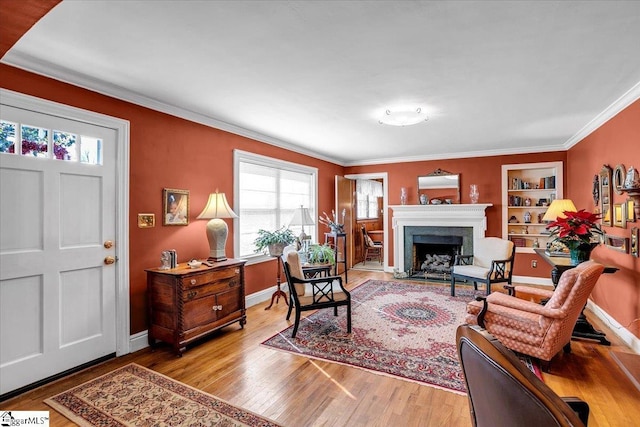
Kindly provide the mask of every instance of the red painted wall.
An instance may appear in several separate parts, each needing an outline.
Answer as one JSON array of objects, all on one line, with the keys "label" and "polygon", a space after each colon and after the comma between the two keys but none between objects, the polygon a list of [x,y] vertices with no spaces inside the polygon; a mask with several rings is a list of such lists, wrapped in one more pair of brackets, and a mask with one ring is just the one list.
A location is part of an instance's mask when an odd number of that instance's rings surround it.
[{"label": "red painted wall", "polygon": [[[608,164],[612,169],[621,163],[628,169],[632,166],[640,170],[640,99],[636,101],[569,150],[567,155],[568,167],[566,178],[567,186],[566,196],[573,200],[578,209],[583,208],[591,211],[595,210],[592,194],[592,184],[594,175],[598,173],[604,164]],[[593,253],[593,257],[608,265],[618,266],[620,270],[614,274],[603,275],[599,280],[591,296],[595,303],[636,336],[640,338],[640,259],[616,251],[600,245]],[[640,219],[634,223],[628,223],[625,229],[617,227],[603,227],[606,233],[629,238],[633,227],[640,227]],[[627,200],[628,194],[619,195],[614,192],[612,203],[621,203]]]},{"label": "red painted wall", "polygon": [[[205,231],[206,221],[196,220],[210,193],[217,190],[233,195],[233,150],[238,149],[319,168],[319,189],[318,202],[320,211],[330,211],[334,203],[334,176],[344,172],[340,166],[286,150],[125,102],[0,64],[1,87],[7,89],[128,120],[130,124],[130,214],[129,219],[130,243],[131,332],[135,333],[146,329],[146,306],[145,302],[146,280],[144,269],[158,266],[160,253],[164,249],[177,249],[180,263],[193,258],[207,257],[209,250]],[[161,225],[163,187],[190,190],[190,223],[187,227]],[[246,267],[246,292],[250,294],[274,285],[277,268],[274,260]],[[144,229],[137,227],[137,213],[155,213],[157,227]],[[233,241],[227,241],[227,256],[233,255]],[[233,223],[229,220],[230,235],[233,231]]]},{"label": "red painted wall", "polygon": [[[418,204],[417,177],[430,173],[439,168],[454,173],[460,173],[461,197],[461,203],[471,203],[469,195],[469,184],[477,184],[480,194],[479,203],[492,203],[494,205],[486,210],[487,218],[487,236],[502,237],[501,166],[505,164],[512,164],[557,161],[566,162],[566,152],[547,152],[530,154],[483,157],[477,158],[438,160],[348,167],[345,173],[350,174],[388,172],[389,205],[400,205],[400,188],[406,187],[409,195],[408,204]],[[538,255],[517,253],[513,274],[521,276],[550,277],[550,268],[545,262],[539,262],[536,269],[531,268],[531,259],[539,259]],[[393,213],[389,208],[388,216],[389,220],[388,227],[390,239],[387,243],[389,247],[389,264],[393,265],[393,232],[391,220]]]}]

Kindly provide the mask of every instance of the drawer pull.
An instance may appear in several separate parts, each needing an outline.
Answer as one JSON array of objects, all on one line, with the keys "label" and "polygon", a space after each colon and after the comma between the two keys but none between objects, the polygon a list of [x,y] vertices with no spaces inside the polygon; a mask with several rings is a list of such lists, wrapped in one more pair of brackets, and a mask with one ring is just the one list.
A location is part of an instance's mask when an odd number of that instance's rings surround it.
[{"label": "drawer pull", "polygon": [[197,295],[197,291],[190,291],[189,293],[188,291],[187,297],[188,299],[192,299]]},{"label": "drawer pull", "polygon": [[191,285],[195,285],[197,283],[196,279],[191,279],[190,282]]},{"label": "drawer pull", "polygon": [[240,269],[238,268],[235,269],[235,274],[240,274]]},{"label": "drawer pull", "polygon": [[212,306],[212,311],[217,311],[222,310],[222,305],[216,305]]}]

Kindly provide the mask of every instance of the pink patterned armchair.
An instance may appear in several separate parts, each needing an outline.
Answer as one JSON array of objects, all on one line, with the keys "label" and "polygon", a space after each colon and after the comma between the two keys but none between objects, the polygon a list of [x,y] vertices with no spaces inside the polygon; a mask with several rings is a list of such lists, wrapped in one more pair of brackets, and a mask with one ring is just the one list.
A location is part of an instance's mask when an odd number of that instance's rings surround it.
[{"label": "pink patterned armchair", "polygon": [[564,347],[566,352],[570,352],[570,342],[573,329],[580,314],[605,266],[592,261],[587,261],[563,273],[555,290],[550,291],[524,286],[515,286],[515,293],[524,292],[550,298],[546,304],[542,305],[498,292],[493,292],[487,298],[481,297],[467,305],[467,322],[471,324],[479,324],[506,346],[512,350],[532,356],[544,362],[542,368],[547,370],[549,361]]}]

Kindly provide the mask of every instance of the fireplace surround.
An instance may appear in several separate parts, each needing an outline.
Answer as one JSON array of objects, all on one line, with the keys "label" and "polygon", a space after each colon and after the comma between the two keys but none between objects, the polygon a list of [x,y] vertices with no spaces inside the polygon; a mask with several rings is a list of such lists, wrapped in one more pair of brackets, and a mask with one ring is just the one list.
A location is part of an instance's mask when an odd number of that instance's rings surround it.
[{"label": "fireplace surround", "polygon": [[486,208],[493,206],[492,204],[442,204],[440,205],[394,205],[390,206],[393,212],[392,223],[394,231],[394,267],[400,272],[406,272],[412,268],[413,256],[413,235],[454,236],[461,236],[463,240],[461,251],[464,254],[473,254],[473,240],[485,237],[486,227]]}]

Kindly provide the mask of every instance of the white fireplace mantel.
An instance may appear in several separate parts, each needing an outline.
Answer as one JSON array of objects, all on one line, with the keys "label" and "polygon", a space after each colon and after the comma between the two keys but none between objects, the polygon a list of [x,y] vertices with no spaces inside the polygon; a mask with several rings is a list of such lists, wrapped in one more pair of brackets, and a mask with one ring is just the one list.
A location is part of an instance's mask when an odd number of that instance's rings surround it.
[{"label": "white fireplace mantel", "polygon": [[404,260],[404,227],[416,226],[445,227],[473,227],[473,240],[485,237],[486,227],[486,208],[493,206],[492,204],[443,204],[439,205],[395,205],[389,206],[393,212],[392,223],[394,231],[394,267],[401,271],[405,271]]}]

